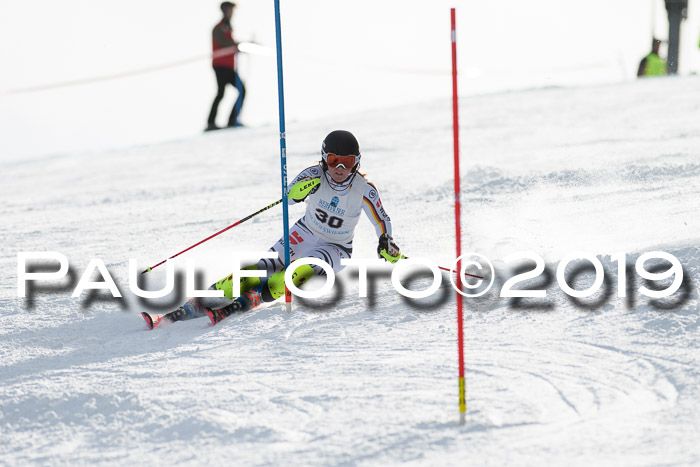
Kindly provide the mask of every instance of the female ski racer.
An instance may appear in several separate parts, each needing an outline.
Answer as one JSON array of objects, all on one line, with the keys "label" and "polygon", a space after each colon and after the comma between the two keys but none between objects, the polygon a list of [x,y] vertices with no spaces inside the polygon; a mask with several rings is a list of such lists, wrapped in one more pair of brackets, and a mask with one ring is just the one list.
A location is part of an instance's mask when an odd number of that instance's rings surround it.
[{"label": "female ski racer", "polygon": [[[390,219],[384,209],[377,188],[359,172],[361,155],[358,142],[351,132],[340,130],[332,131],[324,140],[321,149],[322,159],[319,163],[304,170],[292,181],[290,193],[290,205],[306,201],[306,213],[290,229],[290,261],[300,258],[317,258],[330,265],[335,273],[343,269],[340,259],[351,258],[354,231],[363,210],[374,226],[379,239],[378,250],[379,257],[391,262],[396,262],[401,258],[400,249],[391,237],[392,229]],[[284,239],[282,238],[269,250],[278,253],[278,259],[261,259],[255,264],[243,269],[264,270],[267,277],[241,277],[237,292],[238,298],[234,298],[232,276],[224,277],[209,288],[224,291],[224,298],[210,298],[192,299],[176,310],[154,320],[149,314],[142,313],[151,329],[162,321],[176,321],[208,315],[213,325],[235,312],[247,311],[262,303],[276,300],[285,294]],[[315,275],[326,275],[320,266],[304,264],[296,269],[293,280],[296,287]]]}]

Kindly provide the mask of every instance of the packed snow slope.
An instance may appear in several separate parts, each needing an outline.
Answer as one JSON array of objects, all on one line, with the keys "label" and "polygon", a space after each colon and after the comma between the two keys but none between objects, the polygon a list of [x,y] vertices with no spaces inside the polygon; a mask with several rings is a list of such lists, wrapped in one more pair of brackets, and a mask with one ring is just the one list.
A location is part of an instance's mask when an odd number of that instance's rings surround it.
[{"label": "packed snow slope", "polygon": [[[482,298],[465,301],[467,425],[458,426],[457,340],[454,291],[446,284],[431,298],[407,302],[391,285],[388,268],[374,275],[367,298],[358,297],[357,269],[343,270],[332,296],[297,304],[290,315],[279,304],[228,319],[213,327],[205,317],[148,331],[138,313],[154,306],[138,302],[128,288],[128,260],[135,257],[142,269],[279,199],[279,139],[275,127],[226,130],[185,140],[100,153],[60,155],[30,162],[3,164],[0,191],[0,291],[0,464],[100,464],[377,465],[392,464],[439,465],[565,464],[570,465],[687,465],[700,463],[700,388],[698,282],[700,275],[700,78],[686,77],[567,89],[556,88],[461,98],[463,250],[481,253],[496,264],[495,286]],[[363,170],[378,187],[394,225],[395,239],[407,256],[424,257],[449,267],[454,258],[451,102],[444,100],[287,126],[289,178],[318,159],[322,138],[333,129],[351,129],[361,142]],[[281,236],[282,209],[278,206],[193,250],[174,262],[179,269],[192,258],[207,285],[230,272],[232,251],[264,251]],[[73,284],[38,283],[30,299],[17,298],[17,253],[54,250],[69,257]],[[674,254],[684,269],[684,284],[671,298],[654,301],[637,291],[643,284],[633,266],[637,256],[654,250]],[[575,251],[587,252],[603,263],[606,282],[595,296],[573,302],[552,277],[561,259]],[[546,290],[546,297],[516,301],[498,296],[515,265],[505,262],[507,255],[528,250],[542,257],[547,268],[533,285]],[[102,259],[125,297],[115,301],[105,292],[73,299],[70,294],[92,257]],[[356,258],[375,258],[376,236],[367,220],[361,220],[354,243]],[[610,255],[627,253],[629,294],[619,298],[618,269]],[[165,266],[146,275],[153,290],[165,282]],[[582,291],[592,283],[593,273],[584,271],[571,285]],[[422,276],[410,282],[414,289],[426,288],[430,281]],[[291,207],[291,218],[301,217],[303,207]]]}]

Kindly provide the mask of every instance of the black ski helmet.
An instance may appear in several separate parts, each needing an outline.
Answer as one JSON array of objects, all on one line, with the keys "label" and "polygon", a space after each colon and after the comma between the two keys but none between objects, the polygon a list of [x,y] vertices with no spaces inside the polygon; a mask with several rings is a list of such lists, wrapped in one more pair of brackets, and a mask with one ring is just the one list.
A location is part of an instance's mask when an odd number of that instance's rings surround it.
[{"label": "black ski helmet", "polygon": [[360,154],[359,144],[353,134],[348,131],[342,130],[335,130],[328,134],[324,140],[322,146],[322,154],[331,153],[344,156],[351,155],[359,156]]},{"label": "black ski helmet", "polygon": [[[322,144],[322,159],[320,164],[327,181],[334,190],[338,192],[344,192],[350,188],[359,168],[361,155],[359,148],[359,144],[353,134],[348,131],[342,130],[335,130],[327,135]],[[355,164],[351,169],[350,173],[347,179],[340,183],[333,181],[328,172],[328,167],[327,160],[328,154],[334,154],[338,156],[354,156]]]}]

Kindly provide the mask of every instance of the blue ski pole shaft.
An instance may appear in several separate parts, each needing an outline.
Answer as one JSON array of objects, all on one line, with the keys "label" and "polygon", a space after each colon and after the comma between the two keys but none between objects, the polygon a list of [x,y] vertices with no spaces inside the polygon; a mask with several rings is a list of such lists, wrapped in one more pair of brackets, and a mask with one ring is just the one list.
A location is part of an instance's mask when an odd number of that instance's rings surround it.
[{"label": "blue ski pole shaft", "polygon": [[[285,268],[290,265],[289,236],[289,221],[287,191],[288,193],[287,180],[286,143],[286,136],[284,106],[283,67],[282,56],[281,24],[280,13],[280,5],[279,0],[274,0],[275,12],[276,37],[277,59],[278,85],[279,114],[281,163],[281,173],[283,208],[283,235],[285,250]],[[285,284],[285,302],[287,311],[291,313],[291,293]]]}]

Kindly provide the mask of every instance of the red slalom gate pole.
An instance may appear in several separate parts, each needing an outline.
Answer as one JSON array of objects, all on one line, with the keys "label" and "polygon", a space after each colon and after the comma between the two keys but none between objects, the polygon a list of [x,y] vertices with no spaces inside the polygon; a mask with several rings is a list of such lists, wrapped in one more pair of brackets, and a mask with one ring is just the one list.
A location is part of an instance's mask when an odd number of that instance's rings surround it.
[{"label": "red slalom gate pole", "polygon": [[[461,191],[460,184],[459,145],[458,91],[457,84],[456,26],[455,8],[451,8],[451,32],[452,54],[452,80],[453,102],[454,174],[455,216],[457,267],[457,271],[461,271],[461,208],[460,195]],[[466,420],[466,393],[464,359],[463,316],[463,300],[460,292],[462,288],[462,281],[461,274],[457,274],[456,278],[458,291],[457,296],[457,322],[458,344],[459,378],[459,399],[460,425],[464,425]]]}]

